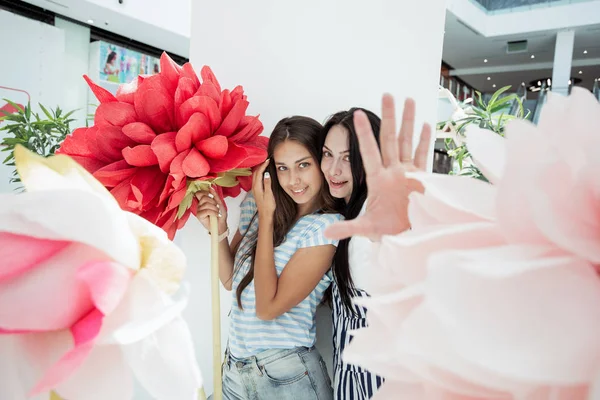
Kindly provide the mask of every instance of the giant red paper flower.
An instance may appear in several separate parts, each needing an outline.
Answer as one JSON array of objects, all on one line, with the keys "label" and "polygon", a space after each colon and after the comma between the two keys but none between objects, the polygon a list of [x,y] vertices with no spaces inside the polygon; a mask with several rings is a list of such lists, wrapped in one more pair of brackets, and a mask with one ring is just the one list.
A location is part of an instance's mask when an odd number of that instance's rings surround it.
[{"label": "giant red paper flower", "polygon": [[197,204],[193,193],[214,183],[222,196],[238,196],[241,190],[249,190],[251,182],[250,169],[265,160],[268,137],[259,136],[264,128],[257,116],[247,116],[248,101],[242,87],[238,86],[232,90],[223,90],[210,68],[205,65],[201,71],[202,83],[189,62],[180,67],[166,53],[161,56],[161,73],[150,76],[140,76],[131,83],[120,87],[115,96],[94,83],[86,76],[86,80],[99,101],[92,127],[78,129],[68,136],[57,153],[67,154],[77,161],[109,189],[123,209],[140,215],[161,227],[173,238],[177,229],[181,228]]}]

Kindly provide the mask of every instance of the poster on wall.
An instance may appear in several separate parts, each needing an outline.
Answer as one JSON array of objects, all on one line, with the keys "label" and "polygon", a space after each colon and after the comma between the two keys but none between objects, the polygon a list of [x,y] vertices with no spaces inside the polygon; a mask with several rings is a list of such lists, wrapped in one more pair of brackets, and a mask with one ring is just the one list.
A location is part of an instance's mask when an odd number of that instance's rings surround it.
[{"label": "poster on wall", "polygon": [[99,80],[101,81],[119,84],[129,83],[139,75],[151,75],[160,72],[159,59],[142,53],[106,42],[99,42]]}]

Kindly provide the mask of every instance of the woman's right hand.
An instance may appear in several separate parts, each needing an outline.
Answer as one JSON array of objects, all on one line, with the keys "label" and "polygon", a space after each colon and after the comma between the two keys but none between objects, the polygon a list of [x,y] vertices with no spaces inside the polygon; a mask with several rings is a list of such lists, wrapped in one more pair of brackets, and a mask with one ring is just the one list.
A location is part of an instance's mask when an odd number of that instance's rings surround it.
[{"label": "woman's right hand", "polygon": [[212,216],[218,219],[219,236],[227,230],[227,212],[225,207],[216,191],[211,187],[208,192],[204,191],[197,192],[195,196],[198,200],[198,205],[196,213],[196,217],[207,230],[210,230],[210,217]]}]

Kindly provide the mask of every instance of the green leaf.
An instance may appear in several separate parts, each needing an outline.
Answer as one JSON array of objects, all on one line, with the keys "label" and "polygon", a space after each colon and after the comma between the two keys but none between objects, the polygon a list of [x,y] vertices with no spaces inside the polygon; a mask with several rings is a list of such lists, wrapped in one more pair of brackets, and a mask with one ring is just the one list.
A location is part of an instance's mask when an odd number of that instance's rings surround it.
[{"label": "green leaf", "polygon": [[518,100],[518,96],[516,94],[512,94],[507,96],[506,96],[501,99],[494,104],[490,108],[489,113],[493,114],[503,109],[508,107],[509,103],[510,103],[515,100]]},{"label": "green leaf", "polygon": [[12,106],[17,109],[19,113],[23,113],[26,111],[21,106],[16,103],[11,101],[11,100],[4,98],[3,100],[5,101]]},{"label": "green leaf", "polygon": [[48,119],[52,120],[53,118],[53,117],[47,109],[40,103],[38,103],[40,107],[44,113],[47,117]]},{"label": "green leaf", "polygon": [[501,88],[494,93],[488,103],[488,108],[487,106],[488,112],[490,108],[495,106],[495,103],[501,94],[502,94],[511,88],[511,86],[510,85]]},{"label": "green leaf", "polygon": [[[76,112],[80,110],[81,109],[77,109],[73,110],[67,113],[63,116],[63,119],[67,119],[68,118]],[[74,119],[70,120],[73,121],[74,121]]]}]

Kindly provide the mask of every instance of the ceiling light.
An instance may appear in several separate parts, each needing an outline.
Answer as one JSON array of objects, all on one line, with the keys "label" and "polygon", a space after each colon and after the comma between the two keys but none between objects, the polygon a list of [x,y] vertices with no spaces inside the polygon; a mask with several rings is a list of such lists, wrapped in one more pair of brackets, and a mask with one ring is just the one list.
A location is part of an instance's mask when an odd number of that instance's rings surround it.
[{"label": "ceiling light", "polygon": [[496,84],[493,84],[492,87],[495,88],[496,86]]},{"label": "ceiling light", "polygon": [[94,24],[94,20],[92,19],[88,19],[87,22],[89,24]]},{"label": "ceiling light", "polygon": [[525,86],[525,82],[522,82],[521,86]]},{"label": "ceiling light", "polygon": [[538,81],[537,84],[539,86],[541,86],[541,81]]},{"label": "ceiling light", "polygon": [[583,74],[583,71],[579,71],[579,74]]},{"label": "ceiling light", "polygon": [[535,57],[536,56],[532,54],[531,57],[531,59],[534,59]]},{"label": "ceiling light", "polygon": [[487,63],[488,61],[488,59],[484,59],[484,63]]},{"label": "ceiling light", "polygon": [[587,54],[588,53],[586,49],[585,51],[584,49],[583,54]]},{"label": "ceiling light", "polygon": [[490,79],[491,81],[491,77],[487,77],[488,82]]}]

